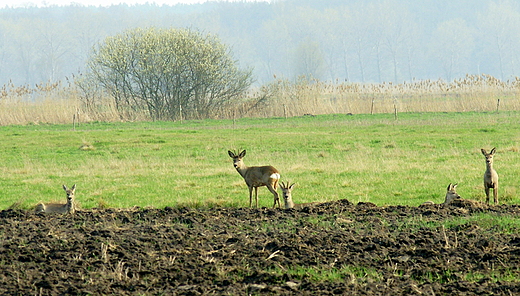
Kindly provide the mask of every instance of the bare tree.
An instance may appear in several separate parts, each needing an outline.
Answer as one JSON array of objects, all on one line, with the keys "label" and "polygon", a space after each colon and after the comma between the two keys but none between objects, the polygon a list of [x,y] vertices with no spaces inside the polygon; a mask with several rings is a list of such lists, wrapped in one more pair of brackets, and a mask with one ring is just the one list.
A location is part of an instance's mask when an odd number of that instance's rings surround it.
[{"label": "bare tree", "polygon": [[444,71],[446,79],[449,81],[457,77],[461,77],[470,71],[470,60],[474,46],[474,32],[468,27],[463,19],[454,19],[440,23],[435,31],[434,31],[431,43],[432,52],[430,54],[440,65]]},{"label": "bare tree", "polygon": [[500,79],[505,79],[505,75],[515,75],[515,61],[518,61],[518,48],[520,45],[520,34],[518,30],[520,23],[520,14],[518,4],[511,1],[504,1],[498,3],[490,2],[488,9],[485,13],[480,16],[481,28],[482,35],[480,37],[486,42],[485,51],[492,56],[496,56],[500,74]]}]

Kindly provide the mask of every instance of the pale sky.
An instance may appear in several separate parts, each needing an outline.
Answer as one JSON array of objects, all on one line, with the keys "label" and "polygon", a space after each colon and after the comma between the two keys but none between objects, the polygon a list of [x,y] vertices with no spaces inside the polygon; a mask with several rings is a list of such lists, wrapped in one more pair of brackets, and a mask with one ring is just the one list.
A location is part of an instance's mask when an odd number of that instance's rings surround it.
[{"label": "pale sky", "polygon": [[[41,7],[58,5],[61,6],[66,6],[72,4],[80,4],[86,6],[92,5],[93,6],[107,6],[120,4],[125,3],[129,5],[149,3],[154,3],[159,5],[166,4],[172,5],[182,3],[187,4],[191,4],[207,2],[209,0],[0,0],[0,8],[9,7],[26,7],[37,6]],[[231,2],[244,1],[244,0],[223,0],[227,2]],[[271,2],[265,0],[245,0],[247,1],[262,1]]]}]

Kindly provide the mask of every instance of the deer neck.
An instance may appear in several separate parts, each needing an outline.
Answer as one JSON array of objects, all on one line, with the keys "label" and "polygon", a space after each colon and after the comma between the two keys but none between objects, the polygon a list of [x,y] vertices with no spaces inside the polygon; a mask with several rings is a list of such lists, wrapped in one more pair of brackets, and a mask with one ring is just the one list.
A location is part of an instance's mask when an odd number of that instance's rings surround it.
[{"label": "deer neck", "polygon": [[486,162],[487,171],[490,172],[494,171],[493,167],[493,163],[491,162],[487,163]]},{"label": "deer neck", "polygon": [[236,167],[236,169],[241,176],[244,177],[246,173],[249,168],[250,167],[248,167],[242,162],[243,163],[239,163]]},{"label": "deer neck", "polygon": [[67,202],[66,206],[67,210],[67,212],[74,212],[75,210],[74,200],[73,199],[69,199]]}]

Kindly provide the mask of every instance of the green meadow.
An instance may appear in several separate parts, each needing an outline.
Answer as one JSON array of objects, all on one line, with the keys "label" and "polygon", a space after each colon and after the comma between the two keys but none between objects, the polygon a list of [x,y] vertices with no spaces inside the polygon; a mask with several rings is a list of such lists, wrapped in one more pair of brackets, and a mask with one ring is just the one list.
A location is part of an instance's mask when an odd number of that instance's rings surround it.
[{"label": "green meadow", "polygon": [[[482,177],[485,170],[485,160],[479,149],[497,148],[494,165],[500,177],[499,203],[519,203],[520,149],[520,112],[481,113],[467,112],[463,113],[400,113],[397,120],[393,114],[357,115],[329,115],[280,118],[162,122],[87,123],[73,129],[71,125],[33,125],[0,127],[0,145],[1,155],[0,186],[1,190],[0,209],[12,207],[30,208],[39,202],[65,202],[65,194],[61,186],[77,184],[76,199],[82,208],[110,208],[183,206],[198,207],[218,206],[245,207],[249,205],[247,185],[233,167],[227,150],[248,150],[244,162],[248,165],[273,165],[282,173],[282,181],[296,182],[293,197],[296,203],[347,199],[353,202],[372,202],[378,205],[418,205],[425,201],[443,202],[448,183],[459,183],[457,191],[462,197],[481,201],[485,200]],[[259,191],[259,205],[271,207],[273,196],[263,186]]]}]

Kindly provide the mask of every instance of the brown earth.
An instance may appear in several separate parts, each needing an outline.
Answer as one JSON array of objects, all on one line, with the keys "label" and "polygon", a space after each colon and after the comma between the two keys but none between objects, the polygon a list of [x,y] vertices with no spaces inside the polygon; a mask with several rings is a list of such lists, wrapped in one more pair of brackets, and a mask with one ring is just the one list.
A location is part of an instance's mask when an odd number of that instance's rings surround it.
[{"label": "brown earth", "polygon": [[[400,206],[378,207],[369,203],[351,204],[346,199],[297,210],[230,208],[194,209],[182,208],[115,210],[92,210],[80,211],[73,215],[45,214],[16,210],[0,211],[0,295],[101,295],[105,294],[122,295],[331,295],[335,294],[366,295],[520,295],[520,233],[505,234],[494,227],[485,228],[471,222],[444,228],[438,223],[456,217],[468,217],[481,212],[520,217],[520,206],[512,205],[490,206],[462,203],[447,207],[436,205],[418,207]],[[511,281],[504,281],[505,275],[511,275]]]}]

